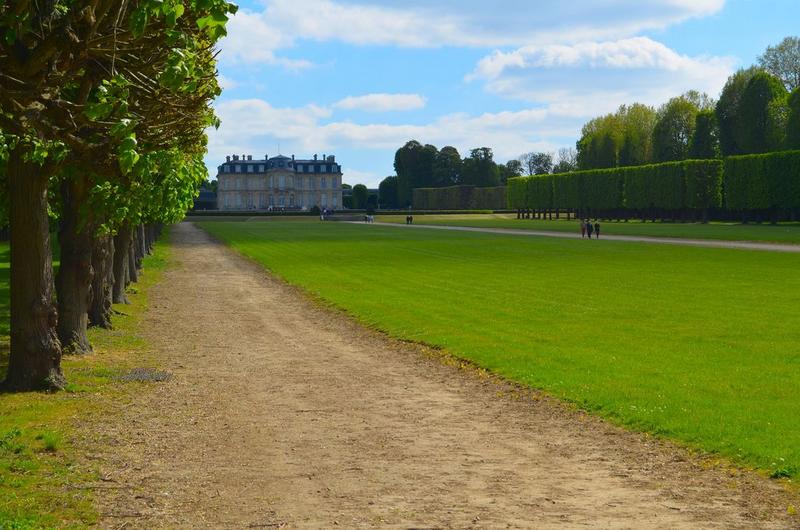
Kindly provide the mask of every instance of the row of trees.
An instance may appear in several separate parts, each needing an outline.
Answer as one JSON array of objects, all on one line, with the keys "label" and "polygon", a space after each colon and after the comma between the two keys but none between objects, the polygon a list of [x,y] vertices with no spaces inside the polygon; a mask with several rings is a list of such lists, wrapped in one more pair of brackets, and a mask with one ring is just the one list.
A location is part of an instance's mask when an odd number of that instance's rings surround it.
[{"label": "row of trees", "polygon": [[746,154],[762,153],[800,148],[800,38],[789,37],[777,46],[768,48],[757,66],[741,70],[730,76],[717,102],[705,94],[691,91],[672,99],[657,109],[638,103],[621,106],[617,112],[594,119],[585,124],[577,144],[577,164],[579,169],[591,169],[621,167],[690,159],[705,159]]},{"label": "row of trees", "polygon": [[[413,188],[434,188],[458,185],[468,185],[480,187],[489,187],[505,184],[508,179],[522,174],[522,166],[519,160],[512,160],[505,164],[496,164],[492,149],[487,147],[472,149],[469,155],[463,158],[455,147],[445,146],[440,150],[429,144],[423,145],[412,139],[395,153],[394,166],[397,179],[382,182],[380,187],[386,191],[380,197],[380,205],[394,208],[408,206],[411,202]],[[394,189],[394,196],[390,193]]]},{"label": "row of trees", "polygon": [[510,180],[507,188],[509,208],[544,212],[575,211],[587,216],[627,218],[632,215],[653,218],[690,218],[707,220],[710,210],[723,210],[727,217],[738,215],[745,221],[752,219],[766,219],[777,221],[782,218],[795,219],[800,213],[800,151],[784,151],[773,153],[727,157],[723,159],[690,160],[657,164],[580,171],[568,173],[515,178]]},{"label": "row of trees", "polygon": [[[5,387],[17,390],[62,388],[65,382],[60,363],[62,352],[85,353],[91,349],[86,333],[87,324],[111,327],[111,302],[125,302],[125,285],[136,280],[142,257],[150,249],[161,224],[175,222],[186,212],[207,172],[202,160],[206,149],[205,128],[218,123],[209,103],[219,94],[214,45],[225,33],[225,23],[236,7],[225,0],[59,0],[47,2],[7,0],[0,5],[0,165],[1,215],[9,222],[11,251],[11,345]],[[54,279],[51,246],[51,218],[58,219],[59,275]]]}]

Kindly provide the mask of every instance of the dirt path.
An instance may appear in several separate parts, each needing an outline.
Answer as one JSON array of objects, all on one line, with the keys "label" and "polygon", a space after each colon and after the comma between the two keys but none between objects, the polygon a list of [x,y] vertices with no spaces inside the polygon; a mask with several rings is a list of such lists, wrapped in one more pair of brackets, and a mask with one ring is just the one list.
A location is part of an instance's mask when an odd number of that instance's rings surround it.
[{"label": "dirt path", "polygon": [[513,388],[471,369],[459,369],[413,346],[394,343],[314,304],[186,222],[172,230],[177,265],[152,292],[146,334],[175,377],[136,398],[121,417],[103,427],[101,436],[115,441],[102,449],[106,487],[99,490],[102,526],[112,528],[333,528],[527,528],[592,526],[622,528],[784,528],[799,522],[785,513],[792,498],[780,486],[749,473],[706,468],[680,450],[610,426],[548,400],[520,396]]},{"label": "dirt path", "polygon": [[[755,250],[794,253],[800,253],[800,245],[773,243],[762,243],[758,242],[679,238],[617,235],[609,235],[603,234],[600,238],[604,240],[636,242],[704,247]],[[370,225],[418,229],[433,229],[455,231],[478,232],[507,235],[562,238],[571,239],[580,239],[576,224],[576,233],[570,232],[542,231],[520,229],[488,228],[440,225],[425,225],[424,222],[412,225],[395,223],[377,222]],[[365,224],[361,222],[348,221],[353,224]]]}]

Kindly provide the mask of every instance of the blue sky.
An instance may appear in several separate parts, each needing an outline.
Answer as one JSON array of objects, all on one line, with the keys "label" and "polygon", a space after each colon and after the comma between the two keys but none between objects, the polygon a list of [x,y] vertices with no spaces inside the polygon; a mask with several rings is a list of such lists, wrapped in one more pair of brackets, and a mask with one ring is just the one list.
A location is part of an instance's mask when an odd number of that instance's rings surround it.
[{"label": "blue sky", "polygon": [[464,156],[471,147],[492,147],[500,163],[531,150],[551,151],[574,145],[584,121],[628,103],[640,102],[656,106],[692,88],[717,96],[729,74],[739,67],[751,65],[767,46],[797,33],[800,7],[798,0],[597,0],[549,1],[403,0],[264,0],[243,2],[228,27],[229,36],[222,41],[219,68],[225,93],[214,103],[223,126],[209,132],[208,163],[212,177],[226,154],[249,154],[256,158],[283,153],[304,157],[334,153],[343,167],[345,183],[373,186],[392,173],[394,151],[411,138],[440,147],[453,144]]}]

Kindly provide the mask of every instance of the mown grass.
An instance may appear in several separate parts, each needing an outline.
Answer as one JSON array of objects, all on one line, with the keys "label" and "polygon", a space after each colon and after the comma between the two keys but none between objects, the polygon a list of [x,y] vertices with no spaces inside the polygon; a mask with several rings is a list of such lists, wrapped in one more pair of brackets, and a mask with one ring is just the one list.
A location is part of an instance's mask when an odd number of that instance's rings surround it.
[{"label": "mown grass", "polygon": [[[114,331],[90,329],[90,337],[96,353],[83,357],[64,357],[62,365],[69,384],[66,391],[54,394],[37,392],[8,394],[0,394],[0,529],[69,528],[83,528],[97,523],[98,515],[92,501],[95,483],[100,482],[98,465],[85,457],[86,444],[99,434],[85,431],[86,422],[117,408],[146,387],[147,383],[121,383],[117,378],[132,367],[155,367],[156,362],[143,339],[137,335],[137,329],[148,304],[147,290],[159,280],[168,260],[168,246],[160,244],[153,255],[145,259],[145,272],[131,297],[131,305],[115,306]],[[8,309],[7,286],[7,260],[0,254],[0,287],[0,329],[8,331]],[[7,365],[8,344],[6,337],[0,340],[0,380],[4,378]]]},{"label": "mown grass", "polygon": [[331,223],[217,223],[199,225],[284,279],[343,309],[362,321],[395,337],[433,344],[506,377],[544,391],[631,428],[658,434],[763,470],[775,476],[797,476],[800,466],[800,364],[799,257],[790,254],[604,241],[594,242],[541,238],[532,239],[481,233],[449,232]]},{"label": "mown grass", "polygon": [[[640,236],[770,242],[800,244],[800,223],[760,224],[718,223],[655,223],[632,220],[628,222],[601,222],[601,234]],[[464,215],[425,215],[415,216],[414,224],[423,224],[461,226],[484,228],[501,228],[543,231],[572,232],[579,237],[580,231],[579,220],[517,220],[515,214],[466,214]],[[394,215],[376,216],[376,221],[404,224],[406,216]]]}]

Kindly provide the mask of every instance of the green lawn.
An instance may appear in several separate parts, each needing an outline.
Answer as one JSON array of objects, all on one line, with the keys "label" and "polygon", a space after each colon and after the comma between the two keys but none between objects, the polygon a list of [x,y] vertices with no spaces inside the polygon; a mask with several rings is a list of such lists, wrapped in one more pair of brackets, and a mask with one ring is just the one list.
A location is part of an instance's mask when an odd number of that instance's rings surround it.
[{"label": "green lawn", "polygon": [[[783,223],[776,225],[764,224],[712,223],[706,224],[684,223],[643,223],[639,221],[626,222],[601,222],[601,234],[665,237],[774,242],[800,244],[800,223]],[[466,214],[464,215],[419,215],[414,218],[415,224],[425,224],[463,226],[486,228],[501,228],[569,232],[579,234],[579,221],[553,220],[517,220],[515,214]],[[405,223],[405,216],[397,215],[376,216],[378,222]]]},{"label": "green lawn", "polygon": [[[145,272],[130,295],[131,305],[115,306],[114,330],[90,329],[89,336],[95,350],[93,355],[63,357],[62,366],[69,383],[65,391],[52,394],[40,392],[0,393],[0,529],[19,529],[86,528],[97,524],[98,515],[93,496],[103,491],[94,487],[101,482],[99,463],[86,454],[87,447],[97,442],[98,432],[87,431],[87,419],[101,425],[135,395],[148,391],[152,383],[120,382],[117,377],[133,368],[155,368],[159,366],[151,349],[138,333],[139,326],[148,305],[147,290],[160,279],[168,263],[168,246],[160,242],[154,255],[145,258]],[[8,245],[0,249],[0,380],[4,379],[8,358],[8,325]]]},{"label": "green lawn", "polygon": [[533,239],[478,233],[406,230],[387,227],[329,223],[242,223],[212,222],[199,225],[286,280],[340,307],[367,324],[398,337],[436,345],[512,379],[540,389],[633,428],[660,434],[762,469],[776,476],[797,475],[800,470],[800,314],[796,306],[800,287],[800,257],[789,254],[602,241],[590,245],[577,240]]},{"label": "green lawn", "polygon": [[0,243],[0,342],[6,341],[9,333],[9,306],[10,302],[9,281],[9,275],[10,271],[9,266],[9,247],[8,243]]}]

